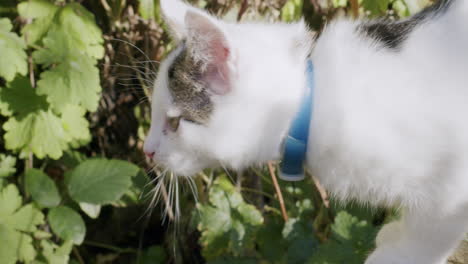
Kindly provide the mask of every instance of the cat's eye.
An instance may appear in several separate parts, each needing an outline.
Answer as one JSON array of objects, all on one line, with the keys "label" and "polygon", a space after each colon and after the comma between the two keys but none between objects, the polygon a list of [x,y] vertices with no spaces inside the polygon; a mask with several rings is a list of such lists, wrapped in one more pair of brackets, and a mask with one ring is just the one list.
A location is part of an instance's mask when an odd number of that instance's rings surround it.
[{"label": "cat's eye", "polygon": [[179,116],[177,117],[167,117],[167,121],[169,129],[173,132],[176,132],[180,124],[181,117]]}]

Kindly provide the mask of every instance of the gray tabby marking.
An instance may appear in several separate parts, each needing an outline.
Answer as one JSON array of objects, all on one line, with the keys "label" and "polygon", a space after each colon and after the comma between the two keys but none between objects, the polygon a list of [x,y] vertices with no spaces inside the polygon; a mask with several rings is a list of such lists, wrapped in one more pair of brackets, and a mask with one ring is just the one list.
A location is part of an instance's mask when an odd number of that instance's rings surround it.
[{"label": "gray tabby marking", "polygon": [[213,105],[208,91],[207,84],[202,81],[201,63],[194,60],[184,43],[182,42],[183,48],[170,67],[168,71],[169,88],[174,104],[182,110],[182,118],[195,123],[202,124],[207,122],[213,109]]},{"label": "gray tabby marking", "polygon": [[417,14],[407,19],[399,21],[392,21],[388,19],[368,22],[363,24],[358,27],[358,31],[368,37],[380,42],[385,47],[390,49],[397,50],[401,47],[403,43],[408,37],[415,27],[425,22],[429,19],[433,19],[444,14],[455,0],[440,0]]}]

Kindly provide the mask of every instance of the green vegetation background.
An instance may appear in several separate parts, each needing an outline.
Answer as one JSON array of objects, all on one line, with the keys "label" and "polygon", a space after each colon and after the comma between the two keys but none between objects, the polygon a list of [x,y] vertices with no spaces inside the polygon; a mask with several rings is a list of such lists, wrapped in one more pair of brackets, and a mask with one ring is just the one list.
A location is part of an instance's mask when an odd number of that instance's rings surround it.
[{"label": "green vegetation background", "polygon": [[[180,180],[176,183],[170,175],[163,181],[150,181],[160,172],[150,167],[141,151],[145,134],[149,126],[150,106],[147,99],[160,61],[173,46],[162,22],[157,0],[1,0],[0,5],[0,170],[0,263],[49,263],[53,264],[72,263],[208,263],[212,264],[273,263],[323,264],[328,263],[361,263],[374,245],[375,235],[380,225],[394,217],[393,212],[375,209],[371,212],[363,207],[353,204],[341,204],[332,199],[311,179],[295,185],[282,182],[275,184],[274,166],[252,169],[240,174],[224,171],[205,171],[192,181]],[[304,15],[312,29],[319,31],[325,22],[342,13],[351,17],[382,16],[392,19],[409,15],[431,1],[406,0],[211,0],[190,2],[228,20],[294,21]],[[153,189],[158,184],[160,190],[159,203],[152,207]]]}]

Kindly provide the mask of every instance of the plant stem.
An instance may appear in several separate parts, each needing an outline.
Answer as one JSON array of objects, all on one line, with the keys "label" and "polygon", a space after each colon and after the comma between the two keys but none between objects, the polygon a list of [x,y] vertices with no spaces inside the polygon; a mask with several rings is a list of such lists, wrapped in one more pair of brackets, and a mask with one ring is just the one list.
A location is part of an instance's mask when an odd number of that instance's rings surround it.
[{"label": "plant stem", "polygon": [[268,162],[268,166],[271,178],[272,178],[273,184],[276,192],[278,196],[278,198],[280,205],[281,210],[284,221],[286,222],[288,221],[288,217],[284,202],[283,196],[276,177],[275,170],[275,169],[272,162]]}]

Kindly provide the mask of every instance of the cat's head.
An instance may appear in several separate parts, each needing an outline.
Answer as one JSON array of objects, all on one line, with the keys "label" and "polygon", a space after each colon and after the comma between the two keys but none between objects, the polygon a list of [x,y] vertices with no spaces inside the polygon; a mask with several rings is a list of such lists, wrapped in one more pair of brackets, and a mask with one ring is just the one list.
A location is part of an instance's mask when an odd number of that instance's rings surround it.
[{"label": "cat's head", "polygon": [[177,46],[160,65],[152,97],[152,114],[151,127],[144,145],[144,152],[157,163],[180,175],[190,176],[205,168],[223,166],[238,169],[277,158],[281,141],[294,110],[294,105],[299,99],[304,78],[303,71],[310,38],[304,23],[271,25],[261,24],[229,24],[219,20],[203,11],[176,0],[161,0],[161,7],[163,15]]}]

